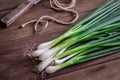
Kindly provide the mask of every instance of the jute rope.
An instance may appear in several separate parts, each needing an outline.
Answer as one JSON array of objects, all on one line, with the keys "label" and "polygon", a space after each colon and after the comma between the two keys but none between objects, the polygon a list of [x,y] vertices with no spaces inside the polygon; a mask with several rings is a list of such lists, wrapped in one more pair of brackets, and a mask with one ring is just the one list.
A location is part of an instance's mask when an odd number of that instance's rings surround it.
[{"label": "jute rope", "polygon": [[69,4],[63,4],[61,3],[57,0],[50,0],[50,6],[54,9],[59,11],[63,11],[68,12],[72,14],[74,18],[72,21],[68,22],[61,21],[53,17],[46,15],[41,17],[37,20],[32,20],[27,22],[23,24],[22,23],[22,28],[31,23],[35,23],[34,30],[36,31],[40,31],[38,28],[38,24],[43,23],[45,23],[44,28],[44,29],[48,27],[49,21],[50,20],[60,24],[66,25],[74,23],[78,18],[79,16],[78,12],[75,11],[70,8],[74,7],[76,4],[76,0],[72,0]]}]

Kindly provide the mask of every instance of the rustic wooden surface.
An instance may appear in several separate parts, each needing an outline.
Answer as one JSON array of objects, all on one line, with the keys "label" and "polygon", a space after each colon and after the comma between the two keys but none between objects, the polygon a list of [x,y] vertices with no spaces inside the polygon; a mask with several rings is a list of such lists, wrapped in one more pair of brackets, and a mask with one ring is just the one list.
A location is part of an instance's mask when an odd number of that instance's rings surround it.
[{"label": "rustic wooden surface", "polygon": [[[53,10],[49,7],[49,1],[47,0],[43,0],[41,3],[35,6],[20,18],[13,24],[8,28],[4,29],[0,29],[0,80],[41,80],[39,75],[32,72],[33,66],[34,68],[36,64],[33,62],[32,62],[30,58],[24,56],[29,49],[33,49],[38,45],[43,42],[45,42],[53,39],[64,33],[64,32],[75,24],[75,23],[71,25],[66,26],[64,25],[59,25],[52,22],[50,22],[49,27],[45,30],[41,32],[33,33],[33,25],[29,25],[28,27],[21,29],[18,28],[21,24],[28,21],[33,19],[37,19],[41,16],[45,15],[49,15],[62,20],[69,20],[70,18],[70,14],[63,13],[57,12]],[[59,71],[53,74],[47,76],[47,80],[120,80],[120,53],[115,53],[117,54],[110,55],[99,59],[84,63],[73,66],[70,67]],[[79,12],[79,19],[76,23],[89,14],[104,2],[106,0],[77,0],[77,4],[73,9]],[[0,18],[1,18],[15,8],[17,8],[15,7],[20,4],[25,0],[0,0]],[[61,0],[59,1],[66,2],[70,2],[67,0]]]}]

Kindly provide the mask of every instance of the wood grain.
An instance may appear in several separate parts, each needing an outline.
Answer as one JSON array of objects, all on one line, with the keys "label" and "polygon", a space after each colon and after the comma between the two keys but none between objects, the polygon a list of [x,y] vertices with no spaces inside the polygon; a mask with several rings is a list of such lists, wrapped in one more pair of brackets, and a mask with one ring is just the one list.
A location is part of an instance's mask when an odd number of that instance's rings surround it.
[{"label": "wood grain", "polygon": [[[33,49],[37,47],[36,46],[43,42],[45,42],[53,39],[59,36],[75,24],[77,23],[83,18],[89,14],[104,2],[106,0],[77,0],[77,4],[73,9],[79,12],[79,20],[75,23],[71,25],[65,26],[67,25],[59,25],[53,22],[50,22],[49,27],[41,32],[33,33],[33,26],[32,24],[22,29],[17,28],[22,24],[28,21],[33,19],[37,19],[42,16],[45,15],[49,15],[59,19],[67,21],[71,19],[70,16],[70,14],[57,12],[57,11],[52,10],[49,5],[49,1],[48,0],[44,0],[39,4],[35,6],[24,15],[20,18],[8,28],[4,29],[0,29],[0,80],[41,80],[39,75],[32,72],[32,69],[35,67],[36,63],[32,62],[32,60],[28,57],[24,57],[24,56],[29,49]],[[107,80],[110,78],[110,80],[118,80],[120,79],[119,68],[120,65],[116,66],[114,66],[120,63],[119,59],[120,57],[120,53],[115,53],[117,54],[110,55],[99,59],[84,63],[73,66],[70,67],[63,70],[58,71],[58,72],[47,76],[48,80],[63,80],[61,79],[68,80],[97,80],[95,79],[102,80]],[[5,0],[0,0],[1,5],[0,6],[0,18],[1,18],[16,7],[18,5],[24,1],[22,0],[9,0],[3,1]],[[63,2],[68,2],[68,0],[60,0]],[[102,65],[103,67],[98,67]],[[81,76],[76,76],[78,74]],[[114,77],[111,78],[111,75],[112,76]],[[105,69],[104,66],[104,64],[105,65]],[[111,74],[108,73],[112,72],[111,73]]]}]

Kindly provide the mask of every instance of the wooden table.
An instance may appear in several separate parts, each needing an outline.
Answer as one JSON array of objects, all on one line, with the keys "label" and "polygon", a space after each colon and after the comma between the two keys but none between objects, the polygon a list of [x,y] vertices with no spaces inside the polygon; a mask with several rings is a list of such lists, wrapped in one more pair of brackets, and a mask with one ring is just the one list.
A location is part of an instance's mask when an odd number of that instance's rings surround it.
[{"label": "wooden table", "polygon": [[[37,19],[42,16],[44,15],[48,15],[52,16],[61,20],[69,20],[70,18],[70,14],[63,13],[57,12],[51,9],[49,5],[49,1],[47,0],[43,0],[41,3],[35,6],[20,18],[13,24],[9,27],[5,29],[0,29],[0,80],[41,80],[39,75],[32,72],[33,67],[35,67],[36,63],[35,63],[28,57],[24,57],[24,56],[27,52],[29,49],[33,49],[37,47],[40,43],[48,41],[53,39],[64,33],[64,32],[78,22],[83,18],[89,14],[104,2],[106,0],[77,0],[77,4],[73,9],[79,12],[79,20],[75,23],[71,25],[65,26],[67,25],[59,25],[53,22],[50,22],[49,27],[45,30],[41,32],[33,33],[33,25],[29,25],[26,27],[22,29],[17,28],[22,24],[28,21],[33,19]],[[84,63],[73,66],[70,67],[59,71],[53,74],[47,76],[47,80],[120,80],[120,54],[118,53],[116,54],[110,55],[99,59]],[[1,18],[15,8],[17,8],[15,7],[20,4],[25,0],[0,0],[0,18]],[[60,0],[64,2],[68,2],[68,0]]]}]

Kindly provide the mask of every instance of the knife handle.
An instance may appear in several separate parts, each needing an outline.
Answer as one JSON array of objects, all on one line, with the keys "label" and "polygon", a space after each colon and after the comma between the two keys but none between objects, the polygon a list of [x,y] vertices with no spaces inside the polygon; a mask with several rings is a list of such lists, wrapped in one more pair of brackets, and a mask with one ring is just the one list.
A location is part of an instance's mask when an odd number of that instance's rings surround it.
[{"label": "knife handle", "polygon": [[14,10],[7,15],[1,19],[0,23],[0,27],[4,28],[9,26],[18,18],[30,9],[33,5],[31,2],[26,0],[25,2],[20,5]]}]

